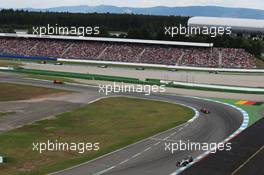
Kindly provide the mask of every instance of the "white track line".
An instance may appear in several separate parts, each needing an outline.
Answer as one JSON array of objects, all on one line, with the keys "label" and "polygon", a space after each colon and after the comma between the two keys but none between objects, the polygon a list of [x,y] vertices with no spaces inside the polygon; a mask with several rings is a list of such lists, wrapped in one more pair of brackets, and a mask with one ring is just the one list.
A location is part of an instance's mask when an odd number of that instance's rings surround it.
[{"label": "white track line", "polygon": [[151,149],[151,147],[149,147],[145,149],[144,152],[145,152]]},{"label": "white track line", "polygon": [[121,165],[129,161],[131,159],[127,159],[123,161],[118,164]]},{"label": "white track line", "polygon": [[111,167],[106,169],[95,174],[93,175],[101,175],[115,168],[115,166],[113,166]]},{"label": "white track line", "polygon": [[135,158],[141,155],[141,153],[138,153],[134,155],[133,154],[132,158]]},{"label": "white track line", "polygon": [[251,161],[249,160],[252,160],[258,153],[264,149],[264,144],[262,147],[251,156],[241,165],[236,169],[233,171],[231,175],[234,175],[242,168],[249,162]]},{"label": "white track line", "polygon": [[162,142],[158,142],[153,145],[156,146],[160,144]]}]

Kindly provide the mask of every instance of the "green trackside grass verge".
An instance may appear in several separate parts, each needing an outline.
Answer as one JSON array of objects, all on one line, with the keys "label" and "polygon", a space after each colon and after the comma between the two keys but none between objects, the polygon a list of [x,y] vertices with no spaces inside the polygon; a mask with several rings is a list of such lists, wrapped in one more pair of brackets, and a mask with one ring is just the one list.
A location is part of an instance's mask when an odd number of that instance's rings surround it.
[{"label": "green trackside grass verge", "polygon": [[[194,112],[190,109],[179,105],[156,101],[121,97],[115,97],[111,98],[103,99],[70,112],[65,113],[60,115],[55,118],[41,121],[4,133],[0,134],[0,154],[4,155],[7,159],[7,163],[0,165],[0,169],[1,175],[42,175],[53,172],[82,163],[118,149],[179,125],[187,121],[194,116]],[[61,142],[100,142],[100,150],[87,152],[83,154],[79,154],[75,152],[45,152],[41,154],[32,151],[32,142],[45,142],[48,140],[58,140]]]},{"label": "green trackside grass verge", "polygon": [[41,97],[43,96],[55,94],[59,94],[68,93],[69,91],[60,90],[56,89],[46,88],[33,86],[16,84],[6,83],[0,83],[0,102],[3,101],[11,101],[24,100]]},{"label": "green trackside grass verge", "polygon": [[0,118],[3,117],[16,113],[14,112],[0,112]]},{"label": "green trackside grass verge", "polygon": [[227,99],[219,98],[211,98],[214,100],[224,102],[230,104],[231,104],[240,108],[246,111],[249,115],[249,126],[253,125],[256,122],[263,117],[261,115],[260,113],[260,110],[264,109],[264,104],[259,106],[258,105],[254,106],[256,105],[241,105],[235,104],[238,100]]},{"label": "green trackside grass verge", "polygon": [[56,80],[63,82],[73,83],[77,83],[77,82],[70,78],[59,77],[55,76],[47,76],[43,75],[29,74],[25,74],[26,77],[29,78],[37,79],[42,80],[47,80],[51,81]]}]

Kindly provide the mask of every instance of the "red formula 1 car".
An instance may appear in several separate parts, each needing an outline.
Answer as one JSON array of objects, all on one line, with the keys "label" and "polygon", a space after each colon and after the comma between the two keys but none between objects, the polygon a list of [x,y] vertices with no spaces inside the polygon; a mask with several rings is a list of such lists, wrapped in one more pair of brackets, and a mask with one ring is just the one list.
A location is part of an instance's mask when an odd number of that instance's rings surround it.
[{"label": "red formula 1 car", "polygon": [[210,114],[210,112],[207,108],[203,107],[200,111],[205,114]]},{"label": "red formula 1 car", "polygon": [[59,80],[53,80],[53,84],[63,84],[65,83]]}]

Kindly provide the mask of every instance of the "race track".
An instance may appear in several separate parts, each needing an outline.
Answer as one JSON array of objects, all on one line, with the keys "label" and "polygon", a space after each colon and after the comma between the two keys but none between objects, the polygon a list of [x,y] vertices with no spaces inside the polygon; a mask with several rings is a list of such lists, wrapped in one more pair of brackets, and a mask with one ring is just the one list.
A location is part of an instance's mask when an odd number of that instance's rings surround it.
[{"label": "race track", "polygon": [[[195,158],[199,156],[202,152],[200,151],[178,151],[172,154],[168,151],[165,151],[165,143],[183,141],[189,141],[202,143],[221,142],[237,130],[243,122],[243,116],[238,110],[226,105],[214,102],[189,97],[173,95],[159,94],[149,96],[145,96],[140,94],[117,94],[120,95],[150,99],[182,104],[189,106],[198,110],[205,106],[210,109],[211,114],[207,115],[200,113],[199,117],[191,122],[186,123],[182,125],[165,132],[149,138],[107,155],[85,163],[81,165],[61,171],[53,174],[60,175],[98,175],[102,174],[121,175],[133,175],[137,174],[142,175],[168,175],[174,173],[177,169],[175,165],[177,161],[178,161],[191,154]],[[60,97],[48,100],[57,101],[62,101],[76,104],[83,103],[87,103],[103,96],[102,94],[98,94],[98,88],[73,84],[67,84],[60,86],[56,86],[51,83],[35,80],[26,79],[19,77],[10,77],[6,78],[1,78],[0,82],[9,82],[33,85],[71,90],[78,92],[70,95],[67,97]],[[32,121],[39,120],[38,118],[31,117]]]}]

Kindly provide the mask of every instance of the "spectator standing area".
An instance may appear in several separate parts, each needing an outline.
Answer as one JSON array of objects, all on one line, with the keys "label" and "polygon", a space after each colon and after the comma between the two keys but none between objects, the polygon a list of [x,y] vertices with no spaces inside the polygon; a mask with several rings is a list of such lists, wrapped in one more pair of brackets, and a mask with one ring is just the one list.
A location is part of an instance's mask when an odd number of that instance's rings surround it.
[{"label": "spectator standing area", "polygon": [[0,37],[0,55],[11,56],[20,56],[39,57],[58,58],[84,60],[110,61],[117,62],[137,63],[154,64],[177,66],[206,67],[217,68],[243,68],[247,69],[256,68],[256,58],[242,49],[233,48],[229,49],[225,48],[213,48],[213,44],[209,43],[172,42],[166,41],[137,40],[127,39],[96,38],[80,37],[53,36],[43,37],[32,35],[18,35],[2,34]]}]

